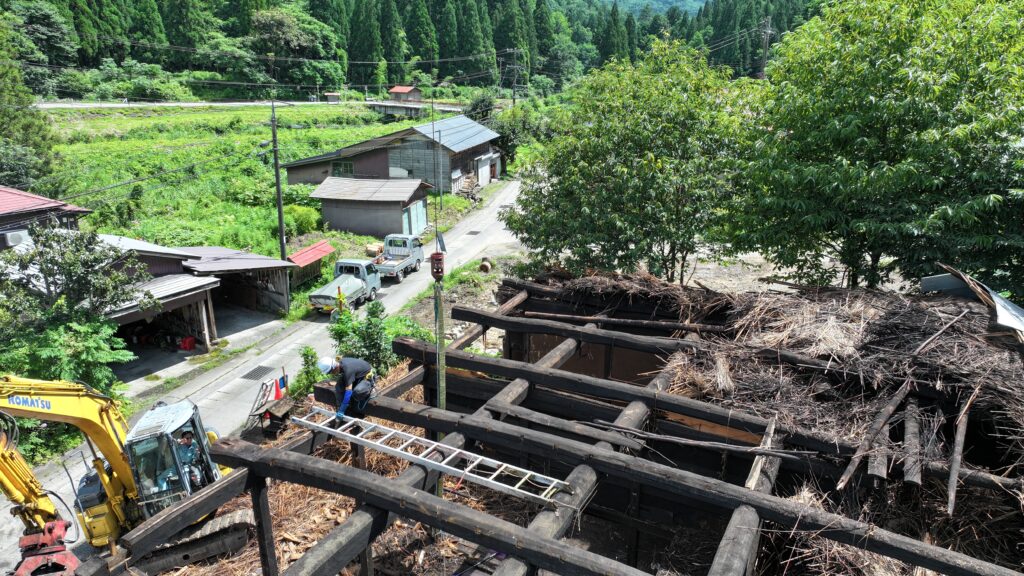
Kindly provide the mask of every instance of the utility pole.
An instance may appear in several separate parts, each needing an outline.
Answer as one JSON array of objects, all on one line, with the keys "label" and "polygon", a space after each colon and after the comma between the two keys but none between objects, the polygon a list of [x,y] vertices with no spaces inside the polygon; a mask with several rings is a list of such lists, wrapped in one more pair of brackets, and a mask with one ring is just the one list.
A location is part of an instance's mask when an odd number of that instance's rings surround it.
[{"label": "utility pole", "polygon": [[276,191],[276,198],[278,217],[278,229],[280,252],[280,257],[282,261],[287,260],[283,208],[283,199],[280,175],[279,152],[277,133],[277,123],[275,102],[272,98],[271,103],[272,109],[271,122],[273,154]]},{"label": "utility pole", "polygon": [[762,57],[760,77],[763,80],[766,76],[766,65],[772,32],[771,25],[771,18],[769,14],[764,21],[764,26],[762,36]]}]

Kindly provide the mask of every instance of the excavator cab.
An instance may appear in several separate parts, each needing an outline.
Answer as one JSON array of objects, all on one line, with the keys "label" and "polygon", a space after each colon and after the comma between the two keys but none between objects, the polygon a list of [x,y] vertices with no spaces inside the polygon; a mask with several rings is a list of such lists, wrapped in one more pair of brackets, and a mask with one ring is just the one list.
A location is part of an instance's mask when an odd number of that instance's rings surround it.
[{"label": "excavator cab", "polygon": [[191,401],[185,400],[174,404],[158,406],[146,412],[130,431],[126,439],[125,448],[135,479],[139,498],[138,503],[144,518],[148,518],[160,511],[220,478],[220,471],[209,456],[210,438],[202,424],[198,409]]}]

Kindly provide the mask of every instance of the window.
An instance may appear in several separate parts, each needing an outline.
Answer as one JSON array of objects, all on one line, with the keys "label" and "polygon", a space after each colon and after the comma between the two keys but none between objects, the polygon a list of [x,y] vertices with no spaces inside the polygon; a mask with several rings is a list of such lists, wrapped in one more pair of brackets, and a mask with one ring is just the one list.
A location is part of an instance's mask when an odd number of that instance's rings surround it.
[{"label": "window", "polygon": [[346,177],[354,175],[354,167],[353,162],[347,161],[334,161],[331,165],[331,177]]}]

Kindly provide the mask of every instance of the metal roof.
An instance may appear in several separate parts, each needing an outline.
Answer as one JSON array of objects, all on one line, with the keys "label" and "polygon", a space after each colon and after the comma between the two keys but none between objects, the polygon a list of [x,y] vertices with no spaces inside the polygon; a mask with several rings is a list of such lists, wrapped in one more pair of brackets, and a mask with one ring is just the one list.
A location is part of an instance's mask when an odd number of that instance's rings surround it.
[{"label": "metal roof", "polygon": [[400,131],[347,146],[324,154],[296,160],[282,165],[284,168],[288,168],[317,163],[328,160],[347,158],[384,147],[396,139],[407,135],[414,132],[410,129],[406,129]]},{"label": "metal roof", "polygon": [[328,177],[311,193],[310,198],[375,202],[406,202],[422,187],[431,187],[420,179],[363,179],[336,177]]},{"label": "metal roof", "polygon": [[126,442],[131,442],[157,434],[172,433],[186,424],[192,417],[195,411],[195,404],[189,400],[183,400],[173,404],[155,407],[145,412],[136,424],[132,427],[127,436]]},{"label": "metal roof", "polygon": [[139,310],[139,302],[147,291],[162,303],[177,298],[214,288],[220,285],[220,280],[216,278],[194,276],[190,274],[173,274],[154,278],[136,285],[132,288],[136,300],[116,309],[110,310],[105,315],[112,320]]},{"label": "metal roof", "polygon": [[301,267],[304,267],[316,262],[335,251],[335,249],[326,239],[297,251],[289,256],[288,260]]},{"label": "metal roof", "polygon": [[121,236],[106,234],[98,234],[99,239],[109,245],[118,248],[123,251],[128,251],[135,252],[136,254],[160,256],[185,260],[198,257],[194,254],[176,249],[162,246],[141,240]]},{"label": "metal roof", "polygon": [[239,250],[214,246],[203,246],[199,247],[184,247],[179,249],[196,255],[196,258],[187,260],[182,264],[185,268],[199,275],[238,272],[261,269],[274,269],[296,267],[293,263],[266,256],[250,253]]},{"label": "metal roof", "polygon": [[91,210],[72,205],[57,199],[48,198],[6,186],[0,186],[0,215],[9,215],[46,210],[56,210],[86,214],[91,212]]},{"label": "metal roof", "polygon": [[413,128],[417,132],[439,143],[450,151],[457,153],[488,142],[499,137],[498,133],[478,123],[464,115],[461,115],[417,126]]},{"label": "metal roof", "polygon": [[418,89],[414,86],[408,86],[396,85],[389,90],[389,93],[408,93],[412,91]]}]

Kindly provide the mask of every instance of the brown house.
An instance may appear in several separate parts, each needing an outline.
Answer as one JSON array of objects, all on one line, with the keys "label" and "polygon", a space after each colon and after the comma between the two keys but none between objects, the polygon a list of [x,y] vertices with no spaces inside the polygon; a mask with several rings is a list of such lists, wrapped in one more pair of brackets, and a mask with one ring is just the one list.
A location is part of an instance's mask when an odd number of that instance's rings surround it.
[{"label": "brown house", "polygon": [[447,191],[486,185],[501,174],[500,152],[492,143],[499,137],[497,133],[465,116],[461,115],[430,123],[424,124],[349,146],[324,154],[298,160],[285,164],[289,184],[321,184],[329,177],[369,179],[394,178],[422,180],[435,188]]},{"label": "brown house", "polygon": [[32,224],[48,224],[70,229],[77,229],[79,218],[91,212],[90,210],[69,204],[60,200],[48,198],[5,186],[0,186],[0,249],[12,247],[18,238],[27,239],[27,235],[5,234],[12,231],[27,230]]},{"label": "brown house", "polygon": [[414,86],[406,86],[396,85],[389,90],[389,96],[391,100],[406,102],[417,102],[422,101],[422,91],[418,88]]}]

